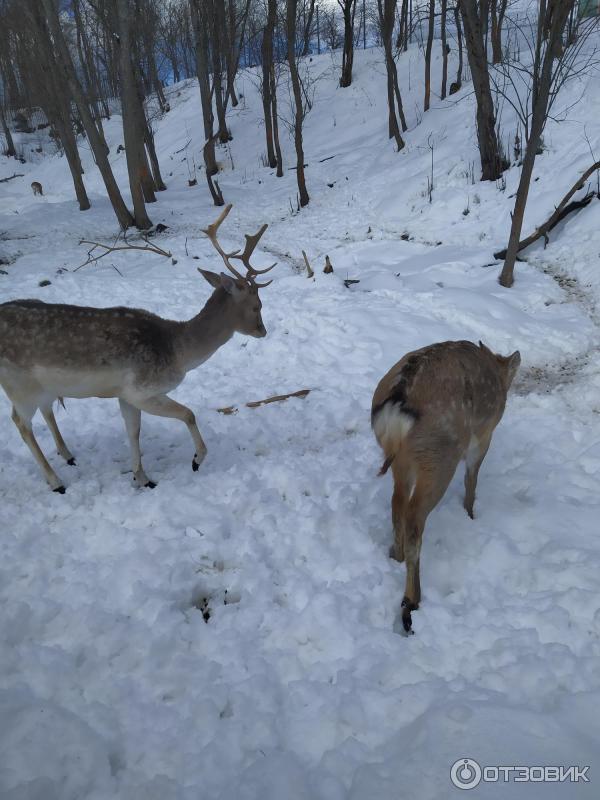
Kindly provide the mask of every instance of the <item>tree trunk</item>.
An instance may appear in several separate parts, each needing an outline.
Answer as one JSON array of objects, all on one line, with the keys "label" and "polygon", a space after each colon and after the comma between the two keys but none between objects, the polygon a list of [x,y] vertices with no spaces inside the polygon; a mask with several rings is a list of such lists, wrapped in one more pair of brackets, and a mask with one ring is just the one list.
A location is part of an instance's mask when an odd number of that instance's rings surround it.
[{"label": "tree trunk", "polygon": [[215,139],[213,134],[214,120],[208,60],[209,44],[208,26],[206,0],[190,0],[190,8],[195,34],[196,65],[200,91],[205,143],[203,147],[203,153],[207,175],[212,176],[218,173],[215,149]]},{"label": "tree trunk", "polygon": [[[549,0],[548,5],[540,9],[538,24],[539,35],[537,42],[534,63],[541,65],[538,71],[534,71],[533,77],[535,102],[532,108],[532,118],[530,135],[526,147],[512,218],[511,228],[505,261],[499,280],[501,285],[508,288],[514,284],[514,270],[528,194],[537,152],[547,118],[548,106],[552,84],[554,59],[560,56],[562,45],[562,36],[569,13],[575,0]],[[546,38],[545,49],[542,42]]]},{"label": "tree trunk", "polygon": [[78,203],[79,203],[79,210],[84,211],[90,209],[90,202],[85,187],[82,176],[82,169],[75,138],[68,119],[66,123],[56,118],[52,121],[61,139],[67,161],[71,174]]},{"label": "tree trunk", "polygon": [[464,28],[467,52],[477,104],[477,132],[482,171],[482,180],[495,180],[499,178],[506,166],[501,157],[495,126],[495,117],[490,85],[484,36],[484,27],[478,13],[476,0],[459,0]]},{"label": "tree trunk", "polygon": [[20,95],[19,88],[16,76],[15,67],[11,60],[9,55],[7,54],[6,58],[3,58],[0,64],[0,72],[5,83],[5,99],[9,99],[13,108],[18,106]]},{"label": "tree trunk", "polygon": [[51,53],[44,53],[44,46],[38,39],[38,57],[46,69],[46,80],[48,105],[45,111],[48,119],[58,132],[72,177],[75,192],[80,210],[84,211],[90,209],[90,203],[82,177],[83,170],[78,150],[76,137],[73,131],[70,115],[70,99],[58,82],[51,66]]},{"label": "tree trunk", "polygon": [[276,0],[269,0],[268,5],[266,24],[263,30],[263,35],[261,47],[262,73],[262,98],[267,151],[267,160],[270,168],[276,167],[277,163],[274,146],[273,135],[272,103],[271,92],[271,71],[273,67],[273,33],[275,22]]},{"label": "tree trunk", "polygon": [[301,55],[304,57],[309,54],[311,32],[315,8],[315,0],[310,0],[310,3],[308,13],[304,27],[303,36],[303,45]]},{"label": "tree trunk", "polygon": [[151,227],[152,223],[147,214],[144,200],[147,195],[149,172],[144,147],[143,134],[140,130],[137,90],[130,56],[132,12],[128,0],[116,0],[119,37],[119,54],[122,118],[128,175],[134,210],[134,221],[137,228],[144,230]]},{"label": "tree trunk", "polygon": [[461,24],[460,19],[459,7],[458,4],[454,7],[454,15],[457,34],[458,56],[458,61],[456,83],[455,91],[458,91],[462,86],[463,60],[463,41]]},{"label": "tree trunk", "polygon": [[80,59],[87,83],[88,91],[88,98],[95,115],[95,120],[101,136],[104,140],[104,134],[102,126],[102,115],[109,117],[107,104],[104,95],[94,57],[93,49],[90,44],[87,32],[81,18],[78,0],[72,3],[77,31],[77,40]]},{"label": "tree trunk", "polygon": [[297,0],[287,0],[287,13],[286,17],[287,29],[287,53],[294,100],[294,123],[293,128],[297,162],[296,171],[300,206],[304,208],[309,202],[309,197],[306,187],[304,168],[304,159],[302,131],[304,113],[302,97],[302,90],[296,62],[295,46],[296,42],[296,24]]},{"label": "tree trunk", "polygon": [[281,146],[280,148],[277,103],[277,83],[275,75],[275,68],[273,64],[271,66],[271,95],[272,111],[273,133],[273,138],[277,163],[276,177],[283,177],[283,164]]},{"label": "tree trunk", "polygon": [[[397,72],[392,50],[392,40],[396,6],[396,0],[378,0],[378,7],[382,39],[385,55],[387,79],[388,111],[388,136],[395,139],[397,150],[400,151],[406,145],[401,135],[396,114],[396,100]],[[403,120],[402,107],[399,103],[399,111]]]},{"label": "tree trunk", "polygon": [[239,65],[251,0],[245,0],[245,5],[242,7],[241,18],[238,25],[236,14],[236,5],[235,0],[229,0],[229,25],[228,42],[226,55],[227,75],[226,102],[229,97],[234,108],[238,105],[238,100],[235,89],[235,80]]},{"label": "tree trunk", "polygon": [[224,95],[222,78],[223,70],[223,42],[225,27],[224,0],[212,0],[211,29],[211,45],[213,73],[213,94],[215,101],[218,128],[217,137],[221,143],[226,143],[232,139],[229,133],[226,122],[226,99]]},{"label": "tree trunk", "polygon": [[0,122],[6,142],[6,146],[5,155],[12,157],[16,157],[16,151],[14,146],[14,142],[12,137],[11,132],[6,121],[4,110],[0,103]]},{"label": "tree trunk", "polygon": [[408,28],[409,24],[408,18],[409,0],[402,0],[399,28],[396,46],[398,50],[402,50],[406,52],[408,48],[408,38],[409,32]]},{"label": "tree trunk", "polygon": [[156,191],[165,191],[167,187],[163,181],[155,148],[153,133],[148,122],[146,120],[144,135],[144,141],[152,172],[153,183]]},{"label": "tree trunk", "polygon": [[424,112],[428,111],[430,106],[431,76],[431,59],[433,39],[434,30],[435,12],[435,0],[429,0],[428,23],[428,31],[425,55],[425,82],[424,105]]},{"label": "tree trunk", "polygon": [[352,77],[354,46],[354,21],[356,6],[356,0],[338,0],[338,4],[342,10],[344,21],[344,36],[342,60],[342,70],[340,80],[340,87],[349,87],[352,82]]},{"label": "tree trunk", "polygon": [[441,33],[442,55],[442,61],[443,65],[442,70],[441,99],[445,99],[447,92],[448,57],[448,49],[446,34],[447,0],[441,0]]},{"label": "tree trunk", "polygon": [[502,62],[502,27],[508,0],[491,0],[490,13],[491,11],[491,31],[492,59],[494,64]]}]

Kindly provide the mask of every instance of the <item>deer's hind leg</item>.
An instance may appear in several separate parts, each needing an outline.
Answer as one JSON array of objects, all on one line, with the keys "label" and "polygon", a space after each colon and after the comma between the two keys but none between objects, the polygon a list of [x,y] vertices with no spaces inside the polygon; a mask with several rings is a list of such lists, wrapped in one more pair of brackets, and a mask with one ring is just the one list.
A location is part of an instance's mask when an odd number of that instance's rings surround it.
[{"label": "deer's hind leg", "polygon": [[478,438],[472,437],[466,456],[466,464],[464,482],[465,488],[464,507],[471,519],[474,519],[474,503],[479,470],[490,446],[493,430],[483,434]]},{"label": "deer's hind leg", "polygon": [[415,480],[408,460],[397,454],[392,463],[392,471],[394,482],[394,486],[391,504],[394,540],[389,552],[389,557],[401,562],[405,561],[405,539],[408,508],[414,487]]},{"label": "deer's hind leg", "polygon": [[404,541],[405,545],[406,577],[405,593],[402,603],[402,619],[404,630],[409,634],[412,630],[411,611],[418,609],[421,597],[420,576],[420,554],[423,534],[426,521],[429,514],[441,500],[447,489],[456,470],[459,460],[454,454],[445,456],[437,453],[417,466],[415,487],[409,502],[406,516]]},{"label": "deer's hind leg", "polygon": [[58,427],[53,410],[51,405],[49,406],[41,407],[41,412],[48,427],[51,432],[55,442],[58,454],[66,461],[68,465],[77,465],[74,457],[66,445]]},{"label": "deer's hind leg", "polygon": [[21,403],[13,405],[12,414],[12,419],[16,426],[23,440],[30,450],[33,456],[42,470],[44,476],[50,487],[55,492],[64,494],[66,490],[62,482],[58,477],[48,462],[38,444],[34,436],[31,422],[37,407],[28,407]]}]

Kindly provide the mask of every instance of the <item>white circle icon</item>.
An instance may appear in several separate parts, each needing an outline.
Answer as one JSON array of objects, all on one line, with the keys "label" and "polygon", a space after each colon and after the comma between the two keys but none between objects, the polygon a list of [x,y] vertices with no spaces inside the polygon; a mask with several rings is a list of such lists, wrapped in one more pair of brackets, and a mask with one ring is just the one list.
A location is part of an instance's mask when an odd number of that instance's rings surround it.
[{"label": "white circle icon", "polygon": [[461,758],[452,765],[450,775],[453,785],[458,788],[467,790],[475,788],[480,783],[482,776],[482,770],[478,762],[470,758]]}]

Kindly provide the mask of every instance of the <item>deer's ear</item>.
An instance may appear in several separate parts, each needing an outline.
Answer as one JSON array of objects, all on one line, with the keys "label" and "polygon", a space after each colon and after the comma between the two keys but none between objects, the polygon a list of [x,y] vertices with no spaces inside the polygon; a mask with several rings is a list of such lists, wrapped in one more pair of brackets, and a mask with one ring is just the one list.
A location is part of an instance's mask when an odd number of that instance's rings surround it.
[{"label": "deer's ear", "polygon": [[198,268],[198,271],[213,288],[219,288],[221,285],[221,278],[218,274],[205,270]]},{"label": "deer's ear", "polygon": [[239,294],[239,289],[234,278],[224,273],[220,273],[219,277],[218,275],[219,284],[227,293],[235,297]]},{"label": "deer's ear", "polygon": [[519,351],[515,351],[515,352],[511,354],[508,358],[508,364],[510,372],[514,377],[521,363],[521,357]]}]

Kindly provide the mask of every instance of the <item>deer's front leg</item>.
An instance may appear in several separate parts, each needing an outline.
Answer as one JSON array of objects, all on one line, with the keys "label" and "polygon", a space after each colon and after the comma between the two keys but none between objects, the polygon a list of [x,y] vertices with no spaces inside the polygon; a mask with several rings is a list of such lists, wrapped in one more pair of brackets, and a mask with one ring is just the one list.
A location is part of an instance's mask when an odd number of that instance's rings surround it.
[{"label": "deer's front leg", "polygon": [[185,423],[192,437],[196,451],[192,463],[192,467],[194,471],[198,470],[207,453],[207,449],[197,426],[194,414],[190,409],[165,395],[157,395],[147,398],[130,400],[137,408],[148,413],[153,415],[178,419]]},{"label": "deer's front leg", "polygon": [[149,479],[142,467],[141,454],[139,442],[139,438],[141,425],[141,410],[137,408],[126,401],[120,398],[119,401],[121,413],[123,417],[130,445],[134,484],[139,487],[155,488],[156,483]]},{"label": "deer's front leg", "polygon": [[58,454],[64,458],[68,465],[77,465],[74,457],[66,445],[58,427],[53,411],[52,406],[44,408],[41,408],[41,412],[45,420],[48,427],[51,432],[55,442]]}]

